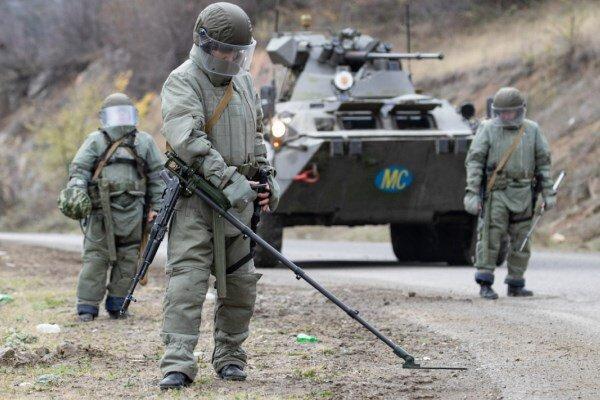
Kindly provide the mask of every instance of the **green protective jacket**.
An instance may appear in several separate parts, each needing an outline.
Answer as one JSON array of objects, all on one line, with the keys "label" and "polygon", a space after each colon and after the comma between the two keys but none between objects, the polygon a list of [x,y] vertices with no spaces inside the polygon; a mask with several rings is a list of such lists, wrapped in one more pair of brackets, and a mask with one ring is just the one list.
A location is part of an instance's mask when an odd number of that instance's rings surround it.
[{"label": "green protective jacket", "polygon": [[[526,119],[523,121],[525,133],[520,143],[497,178],[492,191],[498,191],[497,195],[510,210],[515,213],[520,213],[525,211],[531,203],[532,195],[532,181],[535,176],[541,179],[542,195],[546,197],[555,195],[552,191],[553,181],[551,174],[551,159],[550,148],[537,123]],[[483,181],[484,173],[489,178],[505,153],[509,149],[519,132],[518,130],[510,130],[495,124],[493,120],[487,120],[482,122],[471,145],[465,161],[467,174],[467,182],[466,191],[478,196]]]},{"label": "green protective jacket", "polygon": [[195,44],[190,52],[190,58],[170,74],[163,87],[161,95],[162,101],[163,127],[162,132],[173,149],[187,163],[201,161],[201,169],[204,177],[217,187],[222,188],[238,178],[239,171],[250,178],[245,167],[251,166],[272,172],[269,179],[272,194],[270,202],[271,209],[276,209],[279,197],[279,188],[274,178],[274,171],[267,159],[267,150],[263,137],[262,111],[260,99],[254,88],[251,76],[246,73],[232,77],[234,93],[230,102],[208,135],[204,130],[205,123],[213,114],[226,89],[226,85],[219,86],[212,83],[210,77],[200,68],[199,49]]},{"label": "green protective jacket", "polygon": [[[163,156],[158,148],[151,135],[145,132],[137,131],[134,136],[128,137],[124,143],[135,149],[135,153],[145,162],[144,170],[146,177],[140,176],[138,164],[135,160],[133,155],[122,146],[118,147],[102,171],[99,180],[108,182],[110,194],[110,202],[114,226],[114,235],[127,236],[136,225],[141,223],[141,211],[146,206],[145,202],[150,201],[146,208],[150,210],[159,210],[161,206],[161,200],[164,184],[159,175],[164,163]],[[69,171],[70,177],[68,187],[78,186],[87,190],[92,200],[94,210],[99,208],[98,185],[91,181],[96,165],[109,145],[106,136],[102,131],[98,130],[90,134],[79,149],[71,163]],[[133,126],[126,130],[122,126],[105,130],[112,142],[133,130]]]}]

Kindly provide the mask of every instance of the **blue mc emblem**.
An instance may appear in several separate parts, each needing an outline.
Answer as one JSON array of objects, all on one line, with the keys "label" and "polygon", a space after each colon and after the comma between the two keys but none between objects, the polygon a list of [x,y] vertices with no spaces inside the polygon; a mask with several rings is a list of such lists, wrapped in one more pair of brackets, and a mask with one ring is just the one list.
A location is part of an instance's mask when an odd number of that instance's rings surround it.
[{"label": "blue mc emblem", "polygon": [[413,176],[408,169],[401,166],[393,165],[382,170],[376,175],[374,183],[377,189],[387,193],[395,193],[400,192],[410,186],[413,181]]}]

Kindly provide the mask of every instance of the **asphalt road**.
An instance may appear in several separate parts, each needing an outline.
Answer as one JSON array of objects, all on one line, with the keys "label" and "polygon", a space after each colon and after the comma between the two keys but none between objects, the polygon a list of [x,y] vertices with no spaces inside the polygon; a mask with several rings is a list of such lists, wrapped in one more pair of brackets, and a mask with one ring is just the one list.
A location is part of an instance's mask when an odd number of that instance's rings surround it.
[{"label": "asphalt road", "polygon": [[[507,298],[502,281],[506,273],[506,268],[499,268],[495,287],[502,297],[496,301],[488,301],[477,298],[477,288],[473,281],[473,269],[469,267],[448,267],[444,265],[400,265],[396,263],[390,245],[382,243],[330,242],[290,240],[284,243],[283,253],[306,269],[310,275],[327,286],[350,288],[356,286],[389,289],[406,298],[406,306],[398,310],[398,319],[420,324],[434,332],[454,338],[463,344],[464,350],[474,355],[478,372],[487,377],[506,399],[600,399],[600,254],[563,253],[542,251],[533,254],[527,274],[527,286],[535,292],[535,297],[526,299]],[[73,235],[0,233],[0,241],[15,241],[79,252],[81,246],[81,236]],[[285,268],[263,270],[263,283],[282,285],[306,285]],[[158,263],[164,262],[165,250],[160,250]]]}]

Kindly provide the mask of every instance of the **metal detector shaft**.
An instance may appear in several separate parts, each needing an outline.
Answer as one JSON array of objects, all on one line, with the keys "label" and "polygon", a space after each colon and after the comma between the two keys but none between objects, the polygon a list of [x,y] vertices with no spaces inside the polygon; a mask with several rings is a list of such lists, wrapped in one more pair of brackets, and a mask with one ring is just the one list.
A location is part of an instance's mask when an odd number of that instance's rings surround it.
[{"label": "metal detector shaft", "polygon": [[[173,171],[179,178],[183,186],[191,190],[210,206],[214,210],[245,235],[253,240],[260,246],[274,256],[287,267],[295,273],[297,279],[303,279],[314,288],[331,301],[368,330],[392,349],[395,354],[404,360],[403,367],[415,369],[429,369],[415,363],[414,357],[366,321],[359,315],[359,311],[350,308],[333,294],[305,273],[301,268],[285,257],[273,247],[232,214],[222,208],[201,190],[189,185],[189,180]],[[444,369],[466,369],[464,368],[441,367]]]}]

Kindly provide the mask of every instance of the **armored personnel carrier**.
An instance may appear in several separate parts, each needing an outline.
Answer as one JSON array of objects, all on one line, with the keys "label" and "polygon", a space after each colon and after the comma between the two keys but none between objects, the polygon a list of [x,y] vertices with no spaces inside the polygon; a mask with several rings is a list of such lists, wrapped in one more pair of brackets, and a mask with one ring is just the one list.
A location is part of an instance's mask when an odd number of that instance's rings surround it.
[{"label": "armored personnel carrier", "polygon": [[[271,161],[277,170],[277,178],[283,192],[279,207],[274,213],[263,216],[258,233],[277,247],[281,247],[283,227],[302,225],[343,225],[347,226],[389,224],[394,253],[399,261],[444,262],[451,264],[470,264],[474,247],[476,219],[464,211],[462,202],[465,185],[464,159],[476,127],[472,119],[475,113],[473,105],[467,102],[457,109],[450,102],[417,92],[404,64],[408,60],[441,60],[444,55],[437,53],[392,53],[391,46],[353,29],[345,29],[333,36],[307,31],[279,33],[268,42],[267,51],[271,61],[285,69],[285,77],[261,89]],[[259,267],[272,267],[277,262],[260,250],[255,259]]]}]

